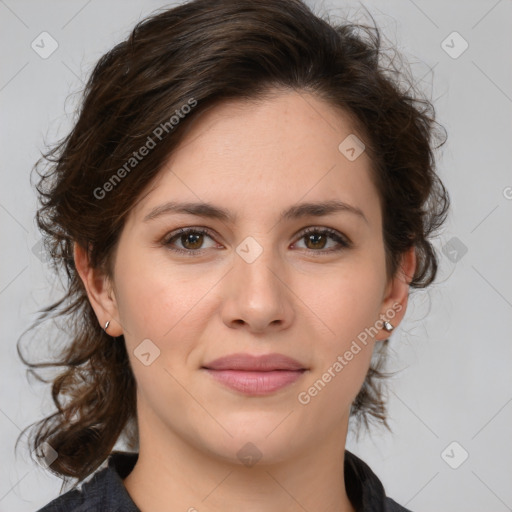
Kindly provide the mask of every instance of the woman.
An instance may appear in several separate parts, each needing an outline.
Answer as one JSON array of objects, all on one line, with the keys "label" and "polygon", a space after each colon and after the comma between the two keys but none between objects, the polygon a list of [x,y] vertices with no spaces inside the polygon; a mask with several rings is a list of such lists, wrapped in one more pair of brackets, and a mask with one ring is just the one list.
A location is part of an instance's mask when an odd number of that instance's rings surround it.
[{"label": "woman", "polygon": [[[29,364],[31,368],[60,365],[66,369],[53,380],[52,393],[58,412],[40,422],[31,446],[54,474],[82,482],[82,488],[70,490],[40,510],[204,511],[237,510],[406,511],[386,494],[380,480],[363,461],[344,449],[350,417],[362,428],[372,420],[386,424],[385,402],[379,381],[388,339],[405,315],[410,287],[427,287],[436,277],[437,257],[428,238],[444,222],[450,198],[435,171],[433,144],[438,133],[431,103],[401,86],[393,64],[384,65],[378,30],[349,24],[334,26],[319,18],[298,0],[195,1],[158,13],[138,24],[129,37],[100,59],[89,80],[78,120],[67,138],[45,156],[50,165],[37,185],[42,205],[36,217],[54,262],[63,265],[69,280],[66,296],[45,311],[68,318],[69,342],[57,362]],[[117,441],[125,440],[131,452],[113,450]]]}]

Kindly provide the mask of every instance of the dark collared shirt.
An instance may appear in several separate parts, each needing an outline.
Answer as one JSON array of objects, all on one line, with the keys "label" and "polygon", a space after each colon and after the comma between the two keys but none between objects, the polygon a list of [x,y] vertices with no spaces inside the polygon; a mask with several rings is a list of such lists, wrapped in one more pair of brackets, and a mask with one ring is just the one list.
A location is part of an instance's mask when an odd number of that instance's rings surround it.
[{"label": "dark collared shirt", "polygon": [[[73,489],[58,497],[36,512],[141,512],[129,495],[122,480],[131,472],[138,458],[138,453],[113,451],[108,458],[108,466],[96,472],[91,479],[83,482],[80,489]],[[383,485],[367,464],[349,451],[345,451],[345,460],[344,465],[346,489],[349,498],[357,512],[410,512],[385,495]]]}]

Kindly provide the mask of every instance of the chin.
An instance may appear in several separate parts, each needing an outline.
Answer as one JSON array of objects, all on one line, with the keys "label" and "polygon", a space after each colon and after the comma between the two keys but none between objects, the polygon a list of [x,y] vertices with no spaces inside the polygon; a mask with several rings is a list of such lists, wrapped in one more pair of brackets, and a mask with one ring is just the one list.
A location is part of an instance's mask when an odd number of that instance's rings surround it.
[{"label": "chin", "polygon": [[291,430],[283,425],[279,425],[285,415],[281,415],[280,420],[269,423],[260,421],[244,428],[237,428],[233,425],[228,429],[233,437],[227,435],[220,439],[215,440],[210,438],[208,442],[208,450],[224,461],[237,465],[244,465],[248,467],[276,464],[292,458],[302,451],[301,439],[297,437],[296,429]]}]

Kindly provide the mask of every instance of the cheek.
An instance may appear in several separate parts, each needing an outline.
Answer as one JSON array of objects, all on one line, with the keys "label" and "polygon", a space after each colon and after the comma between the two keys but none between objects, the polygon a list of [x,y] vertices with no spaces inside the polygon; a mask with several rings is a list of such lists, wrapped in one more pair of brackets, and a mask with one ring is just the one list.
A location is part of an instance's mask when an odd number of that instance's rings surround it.
[{"label": "cheek", "polygon": [[[186,353],[193,349],[193,340],[197,338],[208,316],[204,310],[209,305],[208,292],[214,288],[219,279],[218,273],[201,273],[197,267],[176,266],[172,269],[164,253],[158,254],[158,258],[151,256],[147,253],[132,251],[119,258],[116,264],[117,288],[119,293],[118,306],[121,322],[126,332],[125,339],[132,352],[145,338],[153,341],[161,350],[162,360],[172,354],[174,360],[180,359],[177,355]],[[168,360],[169,367],[177,364]],[[171,345],[173,350],[167,350]]]},{"label": "cheek", "polygon": [[[176,376],[179,382],[183,380],[182,375],[186,371],[188,357],[198,339],[200,328],[196,312],[201,304],[201,299],[208,291],[208,283],[199,278],[194,278],[190,275],[183,277],[184,273],[175,268],[171,273],[169,264],[165,262],[165,258],[152,258],[150,262],[148,253],[142,258],[135,250],[128,254],[125,250],[124,255],[117,260],[116,267],[117,288],[119,296],[117,303],[127,349],[139,391],[155,410],[167,403],[180,403],[183,399],[181,388],[171,376]],[[142,354],[147,352],[151,355],[144,362]]]},{"label": "cheek", "polygon": [[348,276],[334,281],[323,301],[315,306],[321,313],[322,319],[330,330],[326,335],[315,337],[315,364],[309,377],[297,395],[297,402],[305,408],[304,412],[313,429],[315,419],[324,418],[330,428],[344,420],[349,412],[351,404],[361,389],[369,368],[375,343],[373,337],[377,333],[372,330],[378,317],[380,303],[377,299],[380,291],[378,275],[373,275],[369,272],[363,280],[358,273],[357,279]]},{"label": "cheek", "polygon": [[351,265],[330,274],[320,281],[322,292],[310,294],[308,304],[321,320],[322,330],[314,335],[316,365],[307,385],[314,388],[304,389],[310,398],[322,395],[318,402],[326,403],[332,401],[347,406],[355,397],[363,383],[370,364],[374,343],[373,338],[378,331],[376,325],[381,309],[382,293],[385,285],[384,262],[374,258],[362,256],[353,260]]},{"label": "cheek", "polygon": [[373,327],[379,318],[386,281],[385,276],[384,261],[369,255],[359,254],[345,265],[322,276],[316,276],[314,286],[315,293],[311,293],[311,282],[308,278],[301,281],[302,285],[296,285],[300,289],[298,296],[307,297],[306,303],[321,321],[322,329],[322,339],[335,350],[341,350],[361,333]]},{"label": "cheek", "polygon": [[[122,323],[131,338],[144,337],[158,339],[165,328],[170,329],[173,321],[183,304],[183,300],[177,300],[180,294],[180,286],[163,266],[154,260],[149,260],[148,256],[141,251],[124,249],[116,262],[116,275],[118,295],[117,300],[118,308]],[[170,294],[168,289],[174,289],[176,293]]]}]

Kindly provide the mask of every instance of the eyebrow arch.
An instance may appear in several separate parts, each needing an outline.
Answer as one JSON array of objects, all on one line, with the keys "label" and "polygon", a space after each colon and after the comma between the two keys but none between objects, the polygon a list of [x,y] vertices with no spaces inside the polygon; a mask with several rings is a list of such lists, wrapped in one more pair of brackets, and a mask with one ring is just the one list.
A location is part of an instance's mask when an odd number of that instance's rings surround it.
[{"label": "eyebrow arch", "polygon": [[[144,217],[143,221],[147,222],[166,214],[177,214],[182,213],[216,219],[229,223],[235,223],[237,216],[225,209],[208,203],[200,202],[196,203],[192,202],[188,202],[180,203],[171,201],[154,208]],[[300,218],[308,216],[316,217],[320,217],[339,212],[346,212],[354,214],[363,219],[368,225],[368,220],[362,211],[358,208],[338,200],[329,200],[331,201],[301,203],[293,206],[281,212],[280,216],[280,220],[287,220]]]}]

